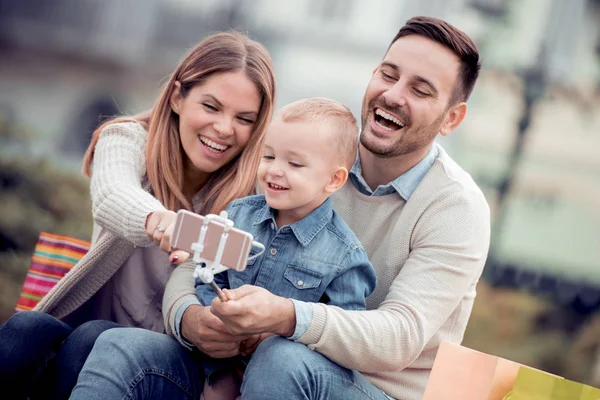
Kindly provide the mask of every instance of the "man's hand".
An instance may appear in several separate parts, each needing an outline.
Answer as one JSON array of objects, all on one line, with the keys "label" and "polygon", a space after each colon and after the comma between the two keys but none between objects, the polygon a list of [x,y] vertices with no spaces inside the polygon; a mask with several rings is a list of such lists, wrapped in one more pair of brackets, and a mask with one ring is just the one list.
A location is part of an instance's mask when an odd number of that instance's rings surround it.
[{"label": "man's hand", "polygon": [[264,333],[262,334],[258,334],[251,337],[245,340],[240,343],[240,354],[243,356],[249,355],[253,353],[261,342],[265,339],[275,335],[271,333]]},{"label": "man's hand", "polygon": [[245,285],[237,289],[230,290],[224,289],[230,301],[222,302],[217,299],[213,300],[210,310],[223,322],[227,330],[235,335],[251,335],[269,332],[286,337],[292,336],[294,332],[296,323],[295,308],[291,300],[275,295],[263,288],[251,285]]},{"label": "man's hand", "polygon": [[214,358],[223,358],[235,356],[240,352],[239,348],[241,342],[249,337],[249,335],[243,335],[239,336],[231,335],[221,320],[211,313],[210,308],[197,305],[191,305],[186,310],[183,315],[181,326],[182,335],[207,355]]}]

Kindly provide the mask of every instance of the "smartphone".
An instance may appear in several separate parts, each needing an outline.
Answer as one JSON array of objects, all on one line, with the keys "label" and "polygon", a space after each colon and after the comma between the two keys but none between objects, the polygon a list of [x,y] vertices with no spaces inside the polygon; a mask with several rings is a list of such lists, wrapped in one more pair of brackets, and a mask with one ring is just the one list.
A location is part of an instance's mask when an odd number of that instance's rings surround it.
[{"label": "smartphone", "polygon": [[[177,214],[174,231],[171,243],[172,248],[176,249],[183,250],[193,255],[192,244],[199,240],[200,232],[204,223],[205,217],[186,210],[180,210]],[[221,264],[231,269],[241,271],[245,269],[248,261],[248,256],[252,247],[253,237],[250,233],[232,227],[229,231],[222,258]],[[214,261],[224,228],[223,224],[216,220],[211,220],[208,224],[203,251],[200,256],[210,261]]]}]

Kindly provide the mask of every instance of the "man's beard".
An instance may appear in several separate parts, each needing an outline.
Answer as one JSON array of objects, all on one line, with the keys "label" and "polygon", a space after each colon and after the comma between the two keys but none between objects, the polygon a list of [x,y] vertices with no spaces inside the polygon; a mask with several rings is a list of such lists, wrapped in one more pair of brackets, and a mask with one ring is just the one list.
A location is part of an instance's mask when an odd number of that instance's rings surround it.
[{"label": "man's beard", "polygon": [[[446,113],[444,112],[430,124],[426,126],[413,126],[414,122],[410,116],[399,106],[392,106],[387,104],[381,96],[370,101],[368,106],[366,115],[363,115],[362,128],[360,138],[361,144],[369,151],[375,155],[382,158],[389,158],[412,153],[430,144],[435,138],[439,132]],[[365,131],[370,128],[368,125],[369,116],[375,107],[385,110],[401,118],[405,125],[400,131],[401,135],[397,141],[391,144],[381,144],[377,143],[378,135],[372,132],[365,135]]]}]

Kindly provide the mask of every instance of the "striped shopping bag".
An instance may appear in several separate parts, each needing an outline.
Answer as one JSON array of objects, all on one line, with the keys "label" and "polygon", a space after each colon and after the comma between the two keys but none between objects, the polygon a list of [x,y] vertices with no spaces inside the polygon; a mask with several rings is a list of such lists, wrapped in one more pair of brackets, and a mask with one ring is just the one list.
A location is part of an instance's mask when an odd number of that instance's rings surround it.
[{"label": "striped shopping bag", "polygon": [[89,242],[70,237],[41,232],[37,242],[30,266],[16,306],[16,311],[32,310],[36,305],[65,274],[86,254],[90,246]]}]

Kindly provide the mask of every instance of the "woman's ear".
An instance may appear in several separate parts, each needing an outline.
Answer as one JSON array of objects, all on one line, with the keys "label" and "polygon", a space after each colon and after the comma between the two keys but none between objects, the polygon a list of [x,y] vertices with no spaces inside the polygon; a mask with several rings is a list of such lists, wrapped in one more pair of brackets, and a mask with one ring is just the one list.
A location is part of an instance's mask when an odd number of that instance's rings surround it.
[{"label": "woman's ear", "polygon": [[179,114],[179,112],[181,105],[182,98],[181,93],[181,84],[178,80],[174,82],[174,87],[170,100],[170,104],[173,111],[177,114]]},{"label": "woman's ear", "polygon": [[346,182],[348,178],[348,171],[344,166],[339,166],[332,172],[330,180],[324,190],[328,193],[332,194],[343,186]]}]

